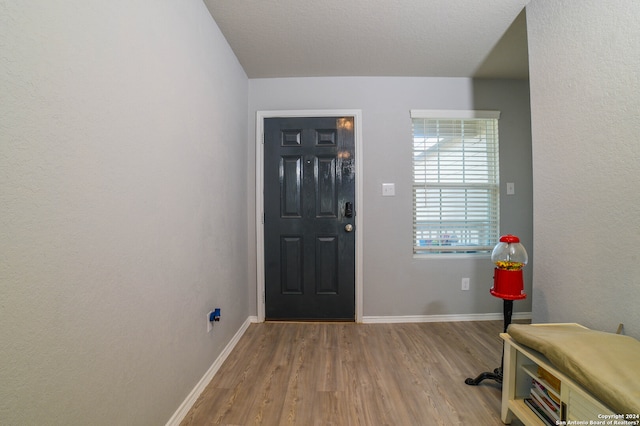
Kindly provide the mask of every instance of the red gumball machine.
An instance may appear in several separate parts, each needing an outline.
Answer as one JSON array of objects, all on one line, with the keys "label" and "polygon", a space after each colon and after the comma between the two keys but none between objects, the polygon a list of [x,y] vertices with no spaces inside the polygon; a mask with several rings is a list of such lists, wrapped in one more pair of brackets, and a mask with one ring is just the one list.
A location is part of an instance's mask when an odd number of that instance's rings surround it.
[{"label": "red gumball machine", "polygon": [[524,280],[522,268],[528,263],[528,256],[518,237],[513,235],[505,235],[500,238],[499,242],[492,251],[491,260],[495,264],[494,275],[494,286],[490,289],[490,293],[494,296],[506,300],[518,300],[527,298],[524,292]]},{"label": "red gumball machine", "polygon": [[[495,266],[494,273],[494,282],[493,286],[490,290],[491,295],[503,299],[504,329],[505,334],[511,321],[513,309],[513,301],[518,300],[525,299],[526,295],[524,291],[524,280],[522,268],[528,263],[528,256],[518,237],[513,235],[508,234],[501,237],[498,243],[492,251],[491,259]],[[482,373],[475,378],[466,378],[465,383],[469,385],[477,385],[485,379],[491,379],[501,384],[503,377],[503,371],[504,354],[500,368],[496,368],[493,372],[486,372]]]}]

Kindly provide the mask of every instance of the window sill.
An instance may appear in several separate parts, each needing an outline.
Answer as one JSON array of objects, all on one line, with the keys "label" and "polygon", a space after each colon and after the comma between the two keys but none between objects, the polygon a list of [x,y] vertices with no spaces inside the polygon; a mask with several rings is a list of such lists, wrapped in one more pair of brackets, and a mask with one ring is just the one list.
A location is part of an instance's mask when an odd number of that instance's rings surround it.
[{"label": "window sill", "polygon": [[436,253],[424,254],[414,254],[413,257],[414,259],[437,260],[449,260],[472,259],[476,259],[480,260],[491,259],[491,253]]}]

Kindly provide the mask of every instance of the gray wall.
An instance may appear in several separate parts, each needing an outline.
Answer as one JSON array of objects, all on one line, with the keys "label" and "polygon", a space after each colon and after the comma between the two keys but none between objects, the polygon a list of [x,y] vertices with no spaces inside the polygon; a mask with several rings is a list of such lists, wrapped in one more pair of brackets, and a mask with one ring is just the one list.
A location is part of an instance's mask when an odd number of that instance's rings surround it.
[{"label": "gray wall", "polygon": [[[481,257],[414,259],[412,251],[411,130],[409,109],[491,109],[503,111],[500,123],[500,147],[502,194],[501,207],[501,231],[518,235],[529,250],[531,264],[526,269],[526,291],[530,295],[533,258],[532,241],[532,206],[530,118],[528,82],[516,80],[478,80],[451,78],[332,77],[322,78],[250,79],[249,84],[249,113],[253,142],[255,134],[255,112],[261,110],[327,109],[361,109],[363,117],[363,160],[364,200],[356,209],[364,217],[364,316],[468,315],[502,312],[502,301],[491,296],[488,291],[492,284],[493,265],[487,256]],[[396,197],[381,197],[381,185],[384,181],[396,183]],[[531,312],[531,302],[529,298],[515,303],[515,312]],[[516,196],[505,196],[505,182],[515,182]],[[471,291],[460,291],[462,277],[471,278]],[[255,204],[255,199],[250,199],[250,210]],[[256,153],[250,152],[251,162]],[[250,232],[255,234],[255,225]]]},{"label": "gray wall", "polygon": [[[201,0],[88,2],[83,0],[25,2],[0,0],[0,166],[0,425],[164,425],[250,314],[247,267],[246,190],[248,79]],[[222,307],[222,320],[210,335],[206,333],[206,314],[212,307]]]},{"label": "gray wall", "polygon": [[530,59],[534,178],[534,246],[535,250],[533,316],[535,322],[578,322],[595,329],[612,332],[623,322],[627,334],[640,338],[640,261],[638,248],[640,241],[640,145],[637,140],[640,133],[640,32],[640,2],[633,0],[610,2],[591,0],[579,1],[533,0],[527,7],[527,16]]}]

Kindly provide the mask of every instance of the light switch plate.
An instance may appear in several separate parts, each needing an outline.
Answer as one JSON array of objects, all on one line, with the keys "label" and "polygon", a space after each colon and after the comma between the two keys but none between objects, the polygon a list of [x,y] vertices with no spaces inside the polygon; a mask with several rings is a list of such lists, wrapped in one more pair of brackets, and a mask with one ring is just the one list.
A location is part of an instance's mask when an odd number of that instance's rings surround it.
[{"label": "light switch plate", "polygon": [[382,186],[382,195],[385,196],[395,196],[395,184],[393,183],[383,183]]}]

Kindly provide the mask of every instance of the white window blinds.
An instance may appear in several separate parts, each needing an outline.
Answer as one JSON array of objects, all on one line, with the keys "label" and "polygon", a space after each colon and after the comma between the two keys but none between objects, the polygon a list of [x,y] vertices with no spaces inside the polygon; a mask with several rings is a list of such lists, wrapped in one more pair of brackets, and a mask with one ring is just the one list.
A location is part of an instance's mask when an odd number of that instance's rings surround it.
[{"label": "white window blinds", "polygon": [[498,242],[499,232],[499,182],[498,127],[499,112],[489,111],[435,111],[411,110],[413,134],[413,243],[415,254],[438,253],[457,253],[490,252]]}]

